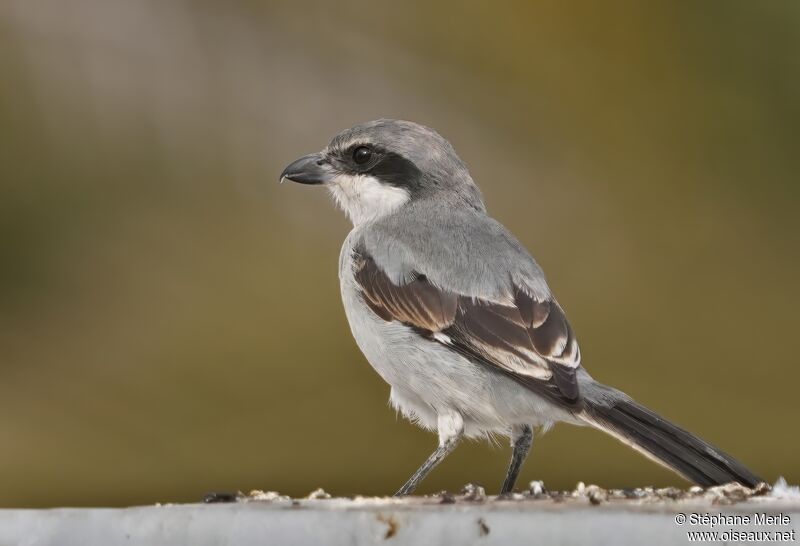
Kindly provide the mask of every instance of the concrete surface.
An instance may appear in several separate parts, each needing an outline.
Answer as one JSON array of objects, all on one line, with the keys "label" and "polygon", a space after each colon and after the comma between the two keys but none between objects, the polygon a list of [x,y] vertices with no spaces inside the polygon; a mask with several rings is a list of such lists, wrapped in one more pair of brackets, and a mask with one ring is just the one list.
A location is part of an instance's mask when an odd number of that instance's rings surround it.
[{"label": "concrete surface", "polygon": [[[781,537],[783,542],[795,542],[800,519],[800,497],[795,489],[756,492],[736,486],[722,489],[608,491],[580,484],[574,492],[549,493],[534,481],[529,491],[504,500],[486,496],[480,487],[469,486],[460,494],[402,499],[380,498],[330,499],[321,490],[304,499],[292,499],[273,493],[254,492],[231,503],[149,506],[120,509],[94,509],[0,510],[0,546],[22,545],[101,546],[125,545],[355,545],[378,544],[423,546],[445,544],[471,545],[514,544],[580,545],[589,544],[685,544],[691,541],[686,532],[710,532],[705,541],[723,543],[769,542]],[[746,532],[752,535],[732,536],[730,531]]]}]

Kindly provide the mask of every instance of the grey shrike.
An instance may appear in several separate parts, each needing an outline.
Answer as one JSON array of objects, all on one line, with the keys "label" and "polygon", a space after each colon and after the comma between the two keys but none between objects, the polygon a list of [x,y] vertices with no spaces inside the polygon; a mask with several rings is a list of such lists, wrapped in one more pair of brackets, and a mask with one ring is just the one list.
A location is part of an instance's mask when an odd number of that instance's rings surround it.
[{"label": "grey shrike", "polygon": [[412,422],[438,433],[439,446],[396,494],[409,495],[438,463],[452,452],[462,437],[509,436],[514,451],[500,494],[510,493],[532,444],[534,428],[546,429],[556,422],[594,426],[703,487],[735,481],[752,488],[762,481],[737,460],[632,400],[628,395],[595,381],[583,367],[576,337],[545,279],[542,269],[511,233],[487,214],[481,193],[450,143],[432,129],[408,121],[375,120],[341,132],[321,152],[307,155],[288,165],[280,179],[326,186],[354,225],[343,245],[338,265],[343,305],[356,343],[372,366],[391,387],[390,403]]}]

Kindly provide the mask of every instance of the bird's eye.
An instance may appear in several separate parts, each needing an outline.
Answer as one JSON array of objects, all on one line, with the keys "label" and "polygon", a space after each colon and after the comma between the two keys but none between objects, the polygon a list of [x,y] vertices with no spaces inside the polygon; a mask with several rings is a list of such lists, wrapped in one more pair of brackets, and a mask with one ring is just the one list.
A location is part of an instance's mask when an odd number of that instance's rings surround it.
[{"label": "bird's eye", "polygon": [[362,165],[366,163],[371,159],[373,152],[369,147],[365,146],[358,146],[353,152],[353,159],[356,164]]}]

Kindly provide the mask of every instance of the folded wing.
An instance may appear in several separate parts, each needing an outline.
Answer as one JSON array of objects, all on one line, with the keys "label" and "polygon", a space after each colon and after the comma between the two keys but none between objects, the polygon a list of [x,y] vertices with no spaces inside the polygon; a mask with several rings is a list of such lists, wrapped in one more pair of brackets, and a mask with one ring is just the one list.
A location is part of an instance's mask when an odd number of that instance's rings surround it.
[{"label": "folded wing", "polygon": [[472,359],[488,365],[528,386],[542,390],[564,402],[573,403],[580,397],[575,373],[580,364],[580,354],[577,342],[562,309],[553,298],[541,302],[519,287],[515,287],[513,304],[498,303],[462,295],[434,286],[422,272],[416,272],[409,281],[403,284],[393,283],[363,248],[354,254],[354,274],[365,302],[376,315],[388,322],[395,321],[409,326],[422,336],[447,346]]}]

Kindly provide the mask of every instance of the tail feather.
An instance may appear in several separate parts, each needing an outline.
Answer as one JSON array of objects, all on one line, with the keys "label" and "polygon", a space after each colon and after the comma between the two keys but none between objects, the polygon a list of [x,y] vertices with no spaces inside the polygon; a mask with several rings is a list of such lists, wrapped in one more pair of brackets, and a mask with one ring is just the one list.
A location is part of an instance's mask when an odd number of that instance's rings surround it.
[{"label": "tail feather", "polygon": [[680,427],[671,423],[657,414],[636,402],[623,393],[594,382],[593,388],[584,394],[585,411],[582,417],[588,422],[614,436],[701,486],[711,486],[734,482],[753,488],[763,481],[737,460]]}]

